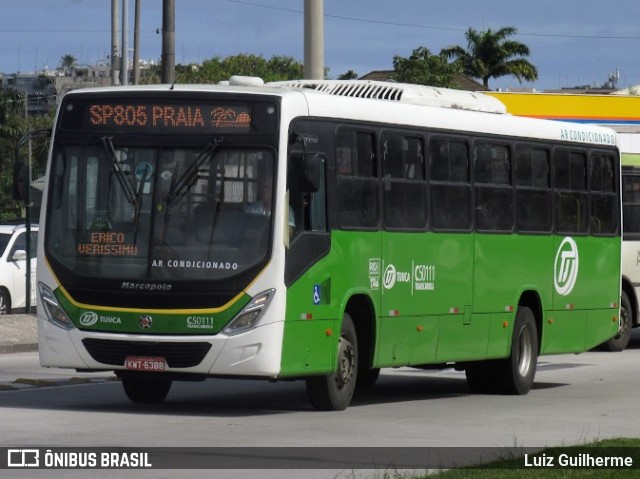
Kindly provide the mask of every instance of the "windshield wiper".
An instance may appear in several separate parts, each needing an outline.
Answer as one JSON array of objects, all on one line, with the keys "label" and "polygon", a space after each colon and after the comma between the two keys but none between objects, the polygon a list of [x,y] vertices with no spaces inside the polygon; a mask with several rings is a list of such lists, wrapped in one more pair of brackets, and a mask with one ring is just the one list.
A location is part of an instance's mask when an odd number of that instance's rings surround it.
[{"label": "windshield wiper", "polygon": [[223,141],[222,137],[213,137],[203,149],[195,160],[183,174],[180,178],[176,179],[176,175],[173,175],[172,182],[169,192],[165,197],[165,202],[168,207],[172,202],[181,197],[188,191],[198,178],[198,174],[200,167],[210,160],[221,146]]},{"label": "windshield wiper", "polygon": [[113,171],[114,171],[116,178],[121,186],[125,195],[127,201],[131,204],[135,206],[138,200],[138,196],[127,179],[120,165],[114,145],[111,137],[103,137],[102,140],[103,145],[108,157]]},{"label": "windshield wiper", "polygon": [[[102,142],[116,177],[122,188],[127,201],[134,206],[133,232],[134,234],[133,243],[136,244],[141,204],[141,196],[144,183],[144,177],[146,177],[146,170],[137,191],[134,190],[135,186],[128,181],[118,159],[116,151],[112,141],[112,137],[103,137]],[[132,179],[135,176],[131,175]]]}]

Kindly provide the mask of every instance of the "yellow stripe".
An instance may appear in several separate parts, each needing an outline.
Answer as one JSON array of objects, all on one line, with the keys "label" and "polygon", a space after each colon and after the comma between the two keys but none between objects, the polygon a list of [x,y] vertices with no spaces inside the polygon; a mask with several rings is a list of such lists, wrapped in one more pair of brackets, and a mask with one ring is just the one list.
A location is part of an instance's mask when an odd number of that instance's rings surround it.
[{"label": "yellow stripe", "polygon": [[74,300],[61,284],[59,288],[68,301],[78,308],[95,310],[100,311],[112,311],[138,313],[172,314],[210,314],[222,312],[227,309],[240,299],[245,294],[245,290],[241,292],[224,305],[216,308],[200,309],[161,309],[147,308],[143,309],[137,308],[107,307],[81,303]]},{"label": "yellow stripe", "polygon": [[114,307],[108,307],[82,303],[75,301],[61,283],[53,271],[46,257],[44,257],[46,265],[62,293],[71,304],[78,308],[95,310],[100,311],[110,311],[140,313],[169,314],[210,314],[222,312],[230,307],[239,300],[260,276],[270,263],[270,261],[264,268],[245,289],[221,307],[204,309],[149,309]]},{"label": "yellow stripe", "polygon": [[606,95],[546,93],[487,92],[486,94],[495,97],[505,105],[509,113],[519,116],[529,116],[549,118],[578,119],[595,121],[599,119],[611,121],[619,120],[624,121],[640,120],[640,96],[630,95]]}]

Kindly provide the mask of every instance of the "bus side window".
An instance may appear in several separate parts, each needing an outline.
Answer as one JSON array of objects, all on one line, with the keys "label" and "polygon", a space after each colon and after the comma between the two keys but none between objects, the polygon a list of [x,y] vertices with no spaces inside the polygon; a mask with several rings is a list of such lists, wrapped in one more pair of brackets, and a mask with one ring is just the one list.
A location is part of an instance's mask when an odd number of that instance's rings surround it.
[{"label": "bus side window", "polygon": [[586,153],[582,151],[572,151],[564,149],[556,149],[554,156],[554,165],[553,174],[555,191],[554,196],[556,224],[556,228],[559,233],[587,233],[589,228],[587,183],[586,162]]},{"label": "bus side window", "polygon": [[615,234],[618,228],[617,217],[616,185],[614,172],[615,170],[615,161],[612,155],[595,152],[591,154],[589,165],[590,187],[590,191],[591,233],[597,235],[601,234],[604,235]]},{"label": "bus side window", "polygon": [[432,138],[429,143],[430,171],[430,195],[432,226],[434,230],[459,230],[466,231],[470,229],[472,224],[471,205],[471,193],[469,159],[469,148],[467,142],[450,139],[442,139]]},{"label": "bus side window", "polygon": [[338,180],[338,220],[341,227],[352,228],[374,228],[378,226],[380,213],[379,200],[379,185],[377,177],[377,159],[376,161],[374,135],[367,132],[360,132],[342,129],[337,134],[336,157]]},{"label": "bus side window", "polygon": [[511,167],[509,146],[484,142],[478,142],[475,149],[474,180],[475,186],[474,190],[476,203],[476,226],[479,231],[513,231],[513,194],[511,186]]},{"label": "bus side window", "polygon": [[550,232],[552,226],[549,151],[527,145],[517,145],[515,152],[514,160],[516,196],[517,230],[523,232]]},{"label": "bus side window", "polygon": [[640,235],[640,169],[636,168],[623,169],[622,184],[622,193],[623,215],[624,219],[623,226],[625,234]]},{"label": "bus side window", "polygon": [[405,136],[400,134],[384,134],[382,138],[382,151],[384,218],[385,227],[392,229],[424,229],[427,224],[427,198],[424,169],[423,144],[421,138]]}]

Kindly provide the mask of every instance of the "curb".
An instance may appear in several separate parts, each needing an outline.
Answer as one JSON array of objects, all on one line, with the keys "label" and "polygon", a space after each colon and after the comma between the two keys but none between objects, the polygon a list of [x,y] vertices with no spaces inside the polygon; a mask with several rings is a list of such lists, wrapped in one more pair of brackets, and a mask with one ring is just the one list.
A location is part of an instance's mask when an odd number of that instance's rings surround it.
[{"label": "curb", "polygon": [[38,351],[38,343],[11,344],[7,343],[0,343],[0,354],[6,354],[26,352],[33,352]]},{"label": "curb", "polygon": [[9,315],[0,315],[0,354],[27,352],[37,351],[38,345],[37,318],[32,314],[13,314]]}]

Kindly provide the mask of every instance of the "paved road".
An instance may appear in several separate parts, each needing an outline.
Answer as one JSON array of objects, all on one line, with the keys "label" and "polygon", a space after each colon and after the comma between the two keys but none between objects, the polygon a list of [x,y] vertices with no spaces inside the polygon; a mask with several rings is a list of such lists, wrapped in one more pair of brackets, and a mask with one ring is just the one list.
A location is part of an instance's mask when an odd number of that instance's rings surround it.
[{"label": "paved road", "polygon": [[[162,447],[191,446],[222,447],[303,446],[340,447],[449,447],[453,446],[536,447],[573,444],[610,437],[638,437],[637,414],[640,382],[633,380],[640,361],[640,346],[637,342],[623,353],[587,353],[580,355],[560,355],[541,358],[534,388],[528,396],[470,395],[463,374],[450,370],[430,372],[405,368],[383,372],[375,390],[357,398],[345,412],[316,412],[309,406],[302,382],[271,383],[254,381],[208,380],[203,383],[176,383],[165,404],[149,407],[134,405],[128,402],[118,382],[109,374],[100,374],[91,380],[72,371],[39,368],[36,353],[0,354],[0,384],[6,388],[0,392],[0,446],[96,446]],[[337,471],[297,471],[268,471],[260,477],[337,477]],[[219,471],[204,475],[192,471],[179,477],[255,477],[255,471],[237,471],[226,475]],[[134,475],[116,477],[178,477],[174,473],[138,472]],[[52,477],[87,477],[73,474],[81,471],[57,471]],[[113,477],[96,471],[90,477]]]}]

